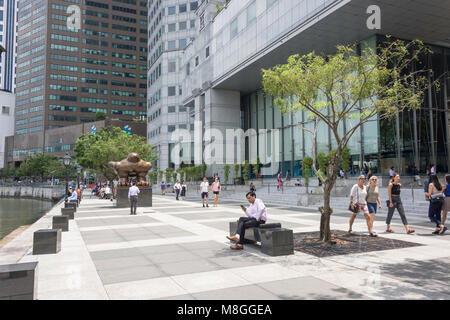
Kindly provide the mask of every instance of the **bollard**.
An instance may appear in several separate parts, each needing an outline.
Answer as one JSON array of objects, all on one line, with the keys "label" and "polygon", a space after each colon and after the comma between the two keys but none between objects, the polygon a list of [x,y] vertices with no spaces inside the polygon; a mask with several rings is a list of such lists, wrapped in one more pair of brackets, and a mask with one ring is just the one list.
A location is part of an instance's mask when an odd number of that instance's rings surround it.
[{"label": "bollard", "polygon": [[33,255],[46,254],[55,254],[59,252],[61,247],[61,229],[51,229],[47,230],[43,229],[34,232],[33,239]]},{"label": "bollard", "polygon": [[38,262],[32,262],[30,263],[20,263],[16,264],[0,265],[0,300],[34,300],[37,296],[37,286]]}]

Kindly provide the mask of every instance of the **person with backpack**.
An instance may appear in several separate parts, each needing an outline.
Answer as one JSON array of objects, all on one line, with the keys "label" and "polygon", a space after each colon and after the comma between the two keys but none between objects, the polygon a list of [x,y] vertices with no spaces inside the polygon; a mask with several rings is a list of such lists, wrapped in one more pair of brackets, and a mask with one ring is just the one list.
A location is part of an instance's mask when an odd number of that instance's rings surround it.
[{"label": "person with backpack", "polygon": [[430,201],[429,208],[429,215],[430,221],[436,223],[436,230],[431,233],[436,235],[445,233],[447,229],[442,223],[441,216],[441,212],[444,201],[443,187],[441,185],[438,178],[436,174],[430,174],[430,182],[428,191],[426,195]]}]

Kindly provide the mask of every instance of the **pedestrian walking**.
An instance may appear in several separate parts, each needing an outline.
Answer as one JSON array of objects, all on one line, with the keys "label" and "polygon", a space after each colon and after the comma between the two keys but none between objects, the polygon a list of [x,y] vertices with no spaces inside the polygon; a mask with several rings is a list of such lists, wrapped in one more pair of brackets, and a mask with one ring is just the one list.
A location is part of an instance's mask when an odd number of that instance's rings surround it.
[{"label": "pedestrian walking", "polygon": [[185,199],[187,190],[187,186],[185,180],[183,180],[181,187],[181,197],[184,202]]},{"label": "pedestrian walking", "polygon": [[206,207],[209,207],[209,182],[208,182],[206,177],[204,177],[202,182],[200,185],[200,190],[201,194],[202,202],[203,207],[205,207],[205,198],[206,200]]},{"label": "pedestrian walking", "polygon": [[164,197],[165,195],[166,186],[164,181],[162,181],[161,186],[161,193]]},{"label": "pedestrian walking", "polygon": [[391,167],[389,172],[390,178],[391,179],[393,179],[396,173],[395,171],[395,167]]},{"label": "pedestrian walking", "polygon": [[218,205],[219,194],[221,190],[221,186],[218,178],[216,176],[215,180],[212,185],[212,189],[214,196],[214,207],[217,207]]},{"label": "pedestrian walking", "polygon": [[377,235],[373,232],[371,220],[366,199],[367,197],[367,190],[364,184],[366,180],[365,175],[360,175],[359,180],[358,178],[358,183],[353,186],[351,190],[350,197],[350,208],[353,213],[350,219],[349,224],[349,229],[348,233],[351,234],[353,233],[352,228],[355,220],[359,212],[363,212],[366,219],[367,226],[371,237],[377,237]]},{"label": "pedestrian walking", "polygon": [[390,233],[394,233],[390,226],[391,222],[395,209],[399,212],[407,234],[411,234],[415,232],[415,230],[409,228],[407,220],[402,203],[400,195],[401,191],[400,176],[399,174],[395,174],[388,186],[388,190],[389,200],[387,201],[388,209],[388,213],[386,221],[387,229],[386,227],[386,232]]},{"label": "pedestrian walking", "polygon": [[444,232],[448,229],[442,224],[441,217],[441,212],[445,197],[443,193],[442,187],[437,176],[434,174],[430,174],[430,181],[427,194],[428,198],[430,202],[429,207],[429,215],[430,221],[436,223],[436,230],[432,233],[436,235]]},{"label": "pedestrian walking", "polygon": [[136,215],[137,207],[138,195],[140,192],[139,188],[136,186],[134,182],[130,185],[132,186],[129,188],[128,196],[130,203],[130,215]]},{"label": "pedestrian walking", "polygon": [[441,222],[444,227],[444,228],[441,233],[441,235],[444,234],[447,229],[445,226],[445,224],[447,216],[448,211],[450,211],[450,176],[448,173],[445,177],[445,180],[446,182],[443,188],[444,195],[445,197],[443,206],[442,211],[442,220]]},{"label": "pedestrian walking", "polygon": [[277,191],[279,191],[281,189],[282,185],[281,171],[280,173],[279,171],[277,178]]},{"label": "pedestrian walking", "polygon": [[174,186],[174,190],[176,194],[176,198],[177,202],[179,200],[179,196],[181,191],[181,185],[178,180],[177,180]]},{"label": "pedestrian walking", "polygon": [[431,175],[436,174],[436,168],[434,164],[431,165],[430,173]]},{"label": "pedestrian walking", "polygon": [[367,192],[367,199],[366,199],[369,212],[370,215],[372,230],[375,216],[377,212],[377,207],[381,209],[382,207],[381,200],[379,192],[379,189],[377,185],[378,183],[378,177],[376,176],[371,176],[371,178],[369,178],[369,184],[366,188]]},{"label": "pedestrian walking", "polygon": [[252,183],[254,182],[251,182],[249,188],[250,188],[250,192],[255,193],[256,192],[256,188],[254,184]]}]

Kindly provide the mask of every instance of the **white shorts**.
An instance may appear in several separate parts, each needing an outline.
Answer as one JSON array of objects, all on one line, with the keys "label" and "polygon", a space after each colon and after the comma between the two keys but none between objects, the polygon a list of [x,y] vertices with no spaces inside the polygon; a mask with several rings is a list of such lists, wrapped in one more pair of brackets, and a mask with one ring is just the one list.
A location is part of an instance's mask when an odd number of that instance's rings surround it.
[{"label": "white shorts", "polygon": [[359,203],[360,211],[361,212],[365,214],[369,214],[368,204],[367,206],[367,204],[363,204]]}]

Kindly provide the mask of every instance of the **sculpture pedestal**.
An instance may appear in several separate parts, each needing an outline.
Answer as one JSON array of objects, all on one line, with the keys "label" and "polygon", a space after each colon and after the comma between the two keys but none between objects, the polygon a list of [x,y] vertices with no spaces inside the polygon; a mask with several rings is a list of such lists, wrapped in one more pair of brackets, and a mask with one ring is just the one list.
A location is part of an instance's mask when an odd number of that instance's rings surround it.
[{"label": "sculpture pedestal", "polygon": [[[150,187],[138,187],[140,191],[139,195],[138,196],[137,207],[152,207],[152,188]],[[124,187],[120,187],[117,189],[116,202],[116,207],[119,208],[130,208],[130,202],[128,198],[128,193],[129,189],[128,187],[122,188]]]}]

